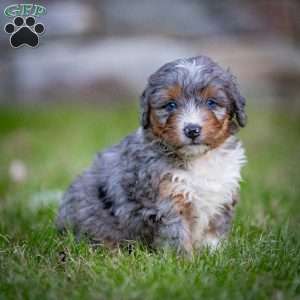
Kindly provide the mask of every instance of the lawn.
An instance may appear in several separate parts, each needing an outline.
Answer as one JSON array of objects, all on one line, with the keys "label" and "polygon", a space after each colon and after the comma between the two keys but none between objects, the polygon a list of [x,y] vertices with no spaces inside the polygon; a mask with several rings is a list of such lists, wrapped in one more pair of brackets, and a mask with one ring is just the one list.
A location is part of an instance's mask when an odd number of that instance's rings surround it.
[{"label": "lawn", "polygon": [[[249,125],[240,134],[246,147],[249,161],[243,172],[241,198],[229,239],[218,251],[211,253],[203,251],[191,261],[177,256],[173,253],[153,253],[137,244],[131,254],[123,250],[111,253],[104,249],[93,249],[84,241],[77,243],[71,233],[62,237],[55,231],[54,221],[60,196],[75,175],[88,166],[97,151],[115,142],[138,126],[137,107],[117,106],[113,108],[84,106],[49,106],[45,107],[0,108],[0,299],[234,299],[300,299],[300,235],[299,230],[300,212],[300,117],[295,113],[291,115],[284,111],[272,111],[267,107],[251,108],[249,115]],[[23,162],[27,172],[22,181],[15,181],[8,171],[16,160]]]}]

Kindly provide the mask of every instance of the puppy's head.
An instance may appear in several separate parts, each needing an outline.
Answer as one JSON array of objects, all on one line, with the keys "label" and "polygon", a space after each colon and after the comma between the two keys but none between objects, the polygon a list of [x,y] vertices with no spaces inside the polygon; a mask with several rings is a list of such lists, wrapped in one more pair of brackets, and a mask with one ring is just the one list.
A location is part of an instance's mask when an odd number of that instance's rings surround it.
[{"label": "puppy's head", "polygon": [[141,120],[143,129],[149,133],[151,137],[162,141],[180,153],[190,155],[195,155],[203,153],[220,145],[231,135],[237,131],[239,126],[242,127],[246,126],[245,100],[240,94],[234,76],[228,71],[224,70],[209,58],[204,56],[200,56],[187,59],[182,59],[168,63],[163,66],[156,72],[150,76],[148,83],[141,97],[141,103],[142,115]]}]

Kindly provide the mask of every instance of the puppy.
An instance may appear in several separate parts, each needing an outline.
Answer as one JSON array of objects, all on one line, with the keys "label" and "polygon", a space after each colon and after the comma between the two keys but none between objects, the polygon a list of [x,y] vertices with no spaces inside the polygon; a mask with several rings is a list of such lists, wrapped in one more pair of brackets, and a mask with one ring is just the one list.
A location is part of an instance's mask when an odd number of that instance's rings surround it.
[{"label": "puppy", "polygon": [[238,197],[241,168],[246,160],[242,143],[233,135],[246,124],[245,100],[240,94],[236,81],[232,74],[224,70],[209,58],[204,56],[199,56],[186,59],[180,59],[166,64],[151,76],[141,97],[141,127],[118,144],[98,154],[90,168],[77,178],[64,195],[57,220],[59,229],[71,228],[79,236],[86,235],[94,242],[111,247],[117,246],[125,241],[138,240],[152,247],[170,247],[184,253],[192,254],[194,250],[206,246],[215,248],[227,234]]}]

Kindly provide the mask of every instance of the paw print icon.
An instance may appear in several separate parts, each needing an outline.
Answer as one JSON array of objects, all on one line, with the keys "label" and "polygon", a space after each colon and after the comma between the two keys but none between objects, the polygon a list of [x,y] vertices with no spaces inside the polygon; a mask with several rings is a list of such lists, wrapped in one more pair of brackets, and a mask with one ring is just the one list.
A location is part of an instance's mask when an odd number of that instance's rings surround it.
[{"label": "paw print icon", "polygon": [[37,23],[34,17],[30,16],[25,19],[19,16],[14,19],[13,23],[7,23],[4,28],[6,33],[11,34],[10,41],[12,47],[17,48],[21,46],[26,45],[30,47],[37,47],[39,43],[39,35],[43,34],[45,29],[43,23]]}]

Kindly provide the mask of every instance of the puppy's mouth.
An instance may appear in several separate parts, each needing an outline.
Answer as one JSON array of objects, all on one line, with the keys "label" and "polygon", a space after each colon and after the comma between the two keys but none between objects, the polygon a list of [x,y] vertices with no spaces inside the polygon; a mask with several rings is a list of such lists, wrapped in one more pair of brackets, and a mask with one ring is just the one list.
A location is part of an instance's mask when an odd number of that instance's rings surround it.
[{"label": "puppy's mouth", "polygon": [[191,146],[196,146],[205,145],[205,143],[201,137],[197,137],[199,138],[191,139],[185,144]]},{"label": "puppy's mouth", "polygon": [[187,145],[196,146],[202,145],[204,144],[200,141],[202,140],[193,140]]},{"label": "puppy's mouth", "polygon": [[181,156],[186,157],[194,157],[205,154],[210,149],[209,145],[208,145],[200,140],[196,140],[194,141],[190,141],[190,143],[187,143],[183,145],[178,150],[178,152]]},{"label": "puppy's mouth", "polygon": [[190,148],[205,147],[209,147],[209,143],[208,145],[203,139],[199,138],[196,139],[188,141],[185,141],[179,148],[183,149],[182,150],[186,148]]}]

